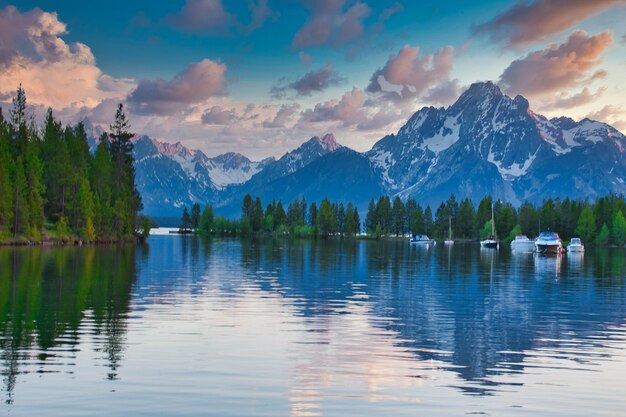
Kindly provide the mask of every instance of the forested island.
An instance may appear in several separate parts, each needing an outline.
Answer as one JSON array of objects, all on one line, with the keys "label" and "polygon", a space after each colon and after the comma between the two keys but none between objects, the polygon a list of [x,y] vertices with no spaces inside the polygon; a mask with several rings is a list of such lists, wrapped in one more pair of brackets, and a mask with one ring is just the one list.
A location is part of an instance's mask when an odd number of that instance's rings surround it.
[{"label": "forested island", "polygon": [[495,215],[495,229],[499,240],[510,243],[519,233],[534,237],[542,230],[557,231],[564,240],[575,236],[590,244],[624,246],[626,242],[626,201],[623,196],[609,195],[590,202],[586,200],[548,199],[539,207],[527,202],[517,208],[508,202],[495,201],[489,196],[482,198],[477,207],[467,198],[458,203],[454,194],[438,206],[434,213],[429,205],[424,208],[410,197],[405,203],[398,196],[392,200],[388,195],[370,200],[364,223],[360,219],[359,212],[352,203],[334,202],[324,199],[319,206],[314,201],[308,205],[305,198],[295,199],[285,208],[281,201],[273,201],[264,207],[261,199],[246,195],[242,203],[242,215],[240,219],[228,219],[214,214],[214,208],[209,204],[201,211],[200,205],[196,204],[189,210],[184,208],[180,229],[184,233],[192,232],[203,235],[273,235],[297,237],[362,237],[375,238],[404,236],[408,234],[426,234],[441,240],[447,237],[451,222],[454,239],[475,240],[484,238],[491,233],[491,212],[493,203]]},{"label": "forested island", "polygon": [[135,176],[130,127],[121,103],[119,105],[109,132],[101,134],[96,151],[91,154],[83,122],[73,126],[64,126],[55,119],[52,110],[48,109],[43,126],[39,128],[35,122],[34,115],[27,112],[26,93],[20,85],[12,102],[13,106],[6,118],[0,109],[0,243],[23,244],[46,242],[58,243],[77,242],[118,242],[145,238],[149,230],[149,221],[138,214],[142,208],[141,197],[135,187]]}]

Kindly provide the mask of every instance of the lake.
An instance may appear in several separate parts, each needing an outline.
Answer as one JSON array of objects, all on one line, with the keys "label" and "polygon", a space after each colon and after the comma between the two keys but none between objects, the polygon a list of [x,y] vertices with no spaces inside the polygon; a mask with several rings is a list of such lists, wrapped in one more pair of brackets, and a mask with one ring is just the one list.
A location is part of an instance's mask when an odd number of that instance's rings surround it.
[{"label": "lake", "polygon": [[311,241],[303,240],[203,239],[192,236],[152,236],[145,247],[0,248],[0,371],[2,375],[0,414],[14,416],[453,416],[477,414],[499,416],[623,416],[626,409],[626,251],[622,249],[591,249],[582,257],[550,258],[481,249],[476,244],[411,248],[406,241]]}]

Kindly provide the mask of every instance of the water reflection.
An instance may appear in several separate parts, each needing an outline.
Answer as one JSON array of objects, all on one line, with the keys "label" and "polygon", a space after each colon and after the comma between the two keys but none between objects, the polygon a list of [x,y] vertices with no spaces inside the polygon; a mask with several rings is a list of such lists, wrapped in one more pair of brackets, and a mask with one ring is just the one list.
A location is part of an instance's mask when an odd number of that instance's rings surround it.
[{"label": "water reflection", "polygon": [[118,369],[123,358],[126,317],[129,307],[130,291],[136,272],[135,252],[133,248],[91,248],[70,248],[0,250],[0,354],[6,404],[12,402],[17,377],[21,372],[21,365],[29,363],[32,372],[43,373],[70,372],[81,343],[88,339],[92,342],[107,367],[106,378],[117,379]]},{"label": "water reflection", "polygon": [[[559,372],[599,372],[610,360],[625,363],[622,352],[626,312],[625,257],[623,251],[589,251],[583,256],[543,257],[504,250],[481,250],[478,246],[461,244],[423,248],[402,242],[215,239],[164,236],[152,238],[149,248],[0,249],[0,351],[7,404],[13,401],[18,375],[57,373],[72,374],[86,366],[97,366],[101,377],[129,396],[139,388],[161,387],[157,397],[163,400],[177,391],[180,384],[187,386],[186,410],[193,415],[209,400],[224,415],[277,415],[286,394],[288,413],[294,416],[376,414],[362,404],[421,404],[438,399],[443,405],[454,391],[463,398],[496,398],[510,392],[533,390],[532,375],[541,375],[548,383],[564,383],[549,376]],[[263,414],[257,402],[240,401],[253,391],[273,405]],[[81,361],[78,352],[92,349],[94,356]],[[199,386],[213,391],[193,394]],[[467,403],[460,403],[460,411],[467,411]],[[123,384],[131,379],[132,389]]]}]

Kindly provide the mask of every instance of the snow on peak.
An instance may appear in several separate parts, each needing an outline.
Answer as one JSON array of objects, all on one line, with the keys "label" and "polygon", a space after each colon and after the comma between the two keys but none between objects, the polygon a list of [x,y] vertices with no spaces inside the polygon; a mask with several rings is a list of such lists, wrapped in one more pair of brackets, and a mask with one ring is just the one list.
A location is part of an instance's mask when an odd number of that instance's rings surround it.
[{"label": "snow on peak", "polygon": [[318,141],[316,142],[325,149],[331,152],[335,151],[338,147],[338,145],[334,136],[332,133],[328,133],[321,138],[317,137],[314,138]]}]

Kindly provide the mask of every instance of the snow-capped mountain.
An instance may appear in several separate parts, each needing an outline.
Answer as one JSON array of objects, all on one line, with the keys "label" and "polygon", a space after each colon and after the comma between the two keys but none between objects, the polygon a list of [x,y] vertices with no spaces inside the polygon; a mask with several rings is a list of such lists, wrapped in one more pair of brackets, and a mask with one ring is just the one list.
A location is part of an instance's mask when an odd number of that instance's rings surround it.
[{"label": "snow-capped mountain", "polygon": [[487,194],[516,203],[526,200],[538,202],[548,197],[594,197],[610,192],[625,193],[624,179],[626,138],[610,125],[586,119],[578,122],[566,118],[548,119],[531,111],[527,100],[521,96],[513,98],[504,95],[496,85],[490,82],[472,84],[453,105],[447,108],[426,107],[415,113],[396,135],[389,135],[381,140],[367,153],[379,172],[382,180],[389,193],[437,204],[451,194],[476,200]]},{"label": "snow-capped mountain", "polygon": [[163,216],[178,213],[181,207],[196,203],[214,202],[221,191],[232,185],[244,183],[266,166],[274,162],[273,157],[259,162],[251,161],[241,154],[229,153],[210,158],[200,151],[187,148],[179,142],[172,144],[159,142],[146,136],[141,136],[134,139],[134,150],[137,187],[143,198],[145,213],[158,213]]},{"label": "snow-capped mountain", "polygon": [[610,193],[626,193],[626,137],[610,125],[587,119],[577,121],[564,117],[549,119],[532,111],[527,100],[520,96],[512,98],[506,95],[492,82],[474,83],[454,104],[446,108],[425,107],[415,113],[397,133],[381,138],[369,152],[359,153],[339,145],[332,134],[313,138],[277,160],[252,161],[240,154],[230,153],[211,158],[199,151],[189,149],[180,144],[161,143],[144,136],[136,138],[135,149],[138,188],[143,197],[146,213],[159,216],[179,215],[181,207],[195,202],[213,204],[221,214],[237,216],[244,194],[249,193],[264,200],[281,199],[286,203],[302,195],[310,201],[317,201],[325,196],[337,200],[351,200],[363,209],[370,198],[384,194],[415,198],[422,204],[438,204],[452,194],[477,201],[487,194],[517,204],[525,200],[540,202],[547,197],[593,198]]}]

